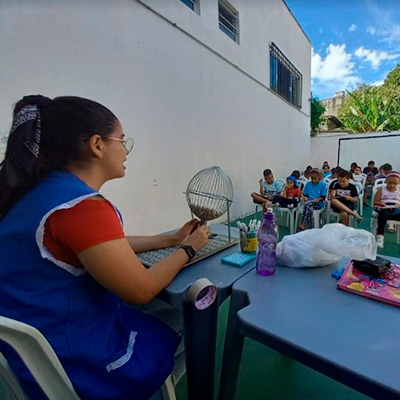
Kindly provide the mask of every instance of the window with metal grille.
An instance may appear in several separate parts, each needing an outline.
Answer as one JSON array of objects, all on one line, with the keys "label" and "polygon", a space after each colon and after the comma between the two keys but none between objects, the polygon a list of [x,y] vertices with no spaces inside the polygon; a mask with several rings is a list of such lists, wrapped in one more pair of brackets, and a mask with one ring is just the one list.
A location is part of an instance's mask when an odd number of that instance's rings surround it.
[{"label": "window with metal grille", "polygon": [[197,4],[199,0],[181,0],[181,2],[182,2],[186,5],[191,9],[194,11],[197,11],[198,9],[198,4]]},{"label": "window with metal grille", "polygon": [[218,2],[219,14],[219,28],[234,41],[239,42],[239,15],[237,11],[225,0],[221,0]]},{"label": "window with metal grille", "polygon": [[271,43],[270,48],[270,89],[274,90],[288,101],[297,107],[301,109],[302,89],[302,75],[285,56],[274,43]]}]

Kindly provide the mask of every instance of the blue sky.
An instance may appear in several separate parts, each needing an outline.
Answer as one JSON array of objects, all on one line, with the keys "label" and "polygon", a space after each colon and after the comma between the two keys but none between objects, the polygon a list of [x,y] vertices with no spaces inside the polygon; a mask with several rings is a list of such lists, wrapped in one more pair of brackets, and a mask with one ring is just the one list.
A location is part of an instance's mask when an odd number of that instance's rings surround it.
[{"label": "blue sky", "polygon": [[353,89],[359,83],[373,83],[377,85],[381,84],[387,73],[400,62],[400,0],[285,0],[313,44],[312,69],[312,93],[322,99],[333,96],[336,91]]}]

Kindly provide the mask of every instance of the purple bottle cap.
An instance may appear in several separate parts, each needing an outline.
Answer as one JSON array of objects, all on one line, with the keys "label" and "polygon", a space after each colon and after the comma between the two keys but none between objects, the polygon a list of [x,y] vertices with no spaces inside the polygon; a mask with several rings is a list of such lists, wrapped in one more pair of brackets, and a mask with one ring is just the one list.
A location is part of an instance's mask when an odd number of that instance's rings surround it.
[{"label": "purple bottle cap", "polygon": [[275,219],[275,215],[272,208],[268,208],[266,213],[265,214],[265,218],[270,221],[274,221]]}]

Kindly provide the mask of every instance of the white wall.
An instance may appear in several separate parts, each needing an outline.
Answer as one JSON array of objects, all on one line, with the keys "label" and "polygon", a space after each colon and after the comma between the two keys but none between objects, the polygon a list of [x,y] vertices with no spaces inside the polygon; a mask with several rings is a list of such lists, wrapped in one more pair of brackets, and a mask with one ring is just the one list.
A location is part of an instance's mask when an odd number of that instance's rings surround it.
[{"label": "white wall", "polygon": [[[177,26],[173,25],[135,0],[35,0],[0,0],[0,51],[3,56],[0,69],[0,135],[8,134],[12,104],[24,95],[39,93],[52,97],[66,94],[87,97],[103,103],[116,113],[123,125],[126,134],[134,138],[136,146],[127,163],[127,176],[123,179],[106,184],[103,191],[123,212],[127,233],[149,233],[173,228],[190,217],[183,193],[190,178],[199,170],[217,164],[227,171],[233,182],[235,195],[232,216],[242,215],[254,208],[248,194],[255,190],[263,168],[272,168],[277,176],[284,177],[294,169],[305,168],[309,153],[310,44],[281,0],[232,0],[240,15],[240,46],[218,29],[217,0],[201,0],[200,16],[177,0],[142,0]],[[268,90],[269,80],[269,44],[272,40],[279,47],[303,75],[303,109],[299,111]]]},{"label": "white wall", "polygon": [[325,159],[329,162],[331,167],[336,166],[338,154],[339,139],[346,139],[340,141],[340,166],[344,168],[349,168],[352,162],[356,162],[362,167],[366,167],[369,160],[374,160],[377,167],[385,163],[390,163],[396,171],[400,171],[400,158],[399,154],[400,144],[400,131],[388,133],[379,132],[363,134],[347,134],[343,135],[333,134],[322,134],[311,139],[311,160],[314,166],[320,167]]}]

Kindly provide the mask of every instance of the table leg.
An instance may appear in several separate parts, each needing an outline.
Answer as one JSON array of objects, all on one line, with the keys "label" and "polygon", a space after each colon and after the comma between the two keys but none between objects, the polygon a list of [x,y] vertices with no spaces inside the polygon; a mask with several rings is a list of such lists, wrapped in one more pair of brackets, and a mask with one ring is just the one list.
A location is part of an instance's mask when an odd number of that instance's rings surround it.
[{"label": "table leg", "polygon": [[247,294],[241,292],[237,293],[233,292],[231,296],[229,314],[226,334],[224,350],[219,393],[219,400],[233,400],[235,395],[243,346],[244,342],[244,336],[240,333],[237,316],[237,312],[248,304]]},{"label": "table leg", "polygon": [[216,338],[217,333],[218,315],[218,299],[216,299],[212,305],[204,310],[197,310],[192,303],[185,302],[184,307],[184,332],[186,359],[187,380],[188,388],[188,400],[214,400],[215,364]]}]

